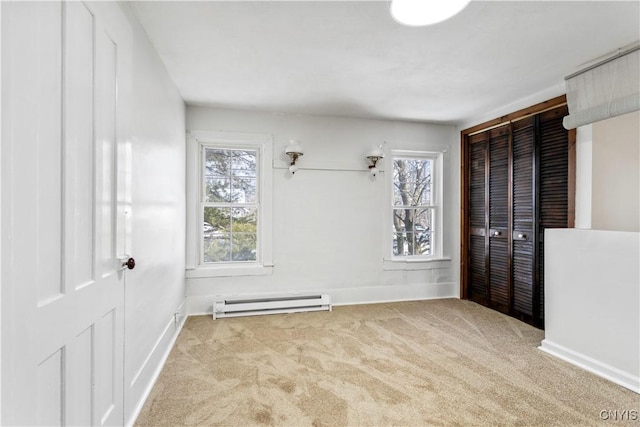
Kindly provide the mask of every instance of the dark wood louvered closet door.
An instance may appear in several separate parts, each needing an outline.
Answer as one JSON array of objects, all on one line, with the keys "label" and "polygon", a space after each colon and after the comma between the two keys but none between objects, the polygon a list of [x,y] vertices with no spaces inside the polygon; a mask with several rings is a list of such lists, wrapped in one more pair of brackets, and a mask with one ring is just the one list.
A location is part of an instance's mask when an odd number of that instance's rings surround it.
[{"label": "dark wood louvered closet door", "polygon": [[539,142],[538,155],[539,159],[538,172],[538,225],[537,274],[539,283],[537,299],[537,311],[541,325],[544,319],[544,231],[548,228],[566,228],[574,223],[569,216],[569,151],[569,134],[562,124],[562,119],[569,113],[566,106],[539,114]]},{"label": "dark wood louvered closet door", "polygon": [[470,202],[469,207],[469,299],[503,312],[509,313],[510,296],[509,249],[508,241],[509,233],[509,213],[508,209],[509,193],[509,172],[510,126],[503,126],[469,137],[469,156],[470,160],[469,185]]},{"label": "dark wood louvered closet door", "polygon": [[537,114],[533,114],[487,130],[464,136],[465,194],[463,229],[466,235],[463,249],[463,295],[472,300],[520,319],[539,327],[543,327],[544,317],[544,232],[546,228],[568,227],[570,223],[569,213],[570,183],[569,132],[562,127],[562,118],[567,114],[566,105]]},{"label": "dark wood louvered closet door", "polygon": [[521,120],[513,124],[512,177],[513,196],[512,209],[513,220],[512,243],[512,260],[513,290],[512,309],[517,318],[533,319],[534,309],[534,290],[535,276],[534,255],[535,187],[534,178],[535,128],[535,118],[530,118]]},{"label": "dark wood louvered closet door", "polygon": [[510,126],[504,126],[490,131],[489,149],[489,228],[488,232],[489,248],[488,294],[489,306],[505,313],[509,311],[510,284],[508,244],[509,214],[509,152]]},{"label": "dark wood louvered closet door", "polygon": [[469,194],[470,204],[468,221],[469,221],[469,256],[468,260],[469,272],[468,294],[470,299],[484,305],[488,305],[486,255],[488,251],[486,239],[486,218],[487,208],[485,204],[487,187],[487,175],[486,171],[488,152],[487,153],[488,133],[482,133],[468,137],[470,160],[468,180],[469,184]]}]

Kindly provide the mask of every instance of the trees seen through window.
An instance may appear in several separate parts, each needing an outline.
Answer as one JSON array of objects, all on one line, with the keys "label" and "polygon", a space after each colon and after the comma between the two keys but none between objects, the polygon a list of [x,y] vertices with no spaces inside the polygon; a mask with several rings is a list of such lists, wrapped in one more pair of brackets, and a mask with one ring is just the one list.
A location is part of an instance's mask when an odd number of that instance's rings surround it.
[{"label": "trees seen through window", "polygon": [[428,256],[432,255],[434,220],[435,208],[434,204],[433,183],[432,177],[434,160],[429,158],[411,158],[393,157],[393,187],[392,210],[393,232],[392,240],[394,256],[399,257]]},{"label": "trees seen through window", "polygon": [[258,184],[258,150],[227,149],[210,147],[204,147],[202,203],[203,225],[203,263],[211,263],[256,261],[258,256]]}]

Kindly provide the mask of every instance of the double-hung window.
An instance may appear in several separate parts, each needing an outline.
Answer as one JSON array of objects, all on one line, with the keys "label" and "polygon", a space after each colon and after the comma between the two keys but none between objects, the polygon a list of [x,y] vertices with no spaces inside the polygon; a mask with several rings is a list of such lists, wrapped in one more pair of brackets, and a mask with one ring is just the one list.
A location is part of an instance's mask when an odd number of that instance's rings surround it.
[{"label": "double-hung window", "polygon": [[441,183],[442,153],[417,152],[405,151],[394,151],[392,156],[391,193],[390,202],[391,234],[389,242],[391,258],[396,260],[407,259],[412,259],[416,260],[434,258],[441,255]]},{"label": "double-hung window", "polygon": [[202,185],[201,204],[203,223],[202,238],[202,263],[254,262],[259,259],[258,228],[260,220],[259,213],[259,167],[260,161],[258,149],[202,145]]},{"label": "double-hung window", "polygon": [[187,251],[187,277],[207,277],[270,274],[272,263],[271,253],[272,213],[271,189],[272,185],[272,144],[270,135],[223,132],[191,131],[188,135],[188,191],[187,216],[188,220]]}]

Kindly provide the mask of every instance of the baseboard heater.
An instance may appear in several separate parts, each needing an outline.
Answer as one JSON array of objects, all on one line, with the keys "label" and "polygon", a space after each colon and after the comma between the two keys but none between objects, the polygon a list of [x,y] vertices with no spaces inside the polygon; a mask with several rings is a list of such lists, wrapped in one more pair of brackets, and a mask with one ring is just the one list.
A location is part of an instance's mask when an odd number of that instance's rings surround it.
[{"label": "baseboard heater", "polygon": [[257,315],[287,313],[305,312],[316,311],[332,311],[330,295],[312,294],[301,295],[300,293],[292,295],[247,297],[236,296],[232,297],[222,297],[215,300],[213,304],[213,319],[228,317],[233,317]]}]

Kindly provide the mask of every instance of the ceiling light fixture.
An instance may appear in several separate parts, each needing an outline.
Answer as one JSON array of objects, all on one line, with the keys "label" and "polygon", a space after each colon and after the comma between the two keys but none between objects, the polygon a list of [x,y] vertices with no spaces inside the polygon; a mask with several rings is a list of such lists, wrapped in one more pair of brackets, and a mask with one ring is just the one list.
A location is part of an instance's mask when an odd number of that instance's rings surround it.
[{"label": "ceiling light fixture", "polygon": [[409,26],[424,26],[439,23],[452,17],[464,9],[470,2],[470,0],[391,0],[390,12],[392,16],[398,23]]}]

